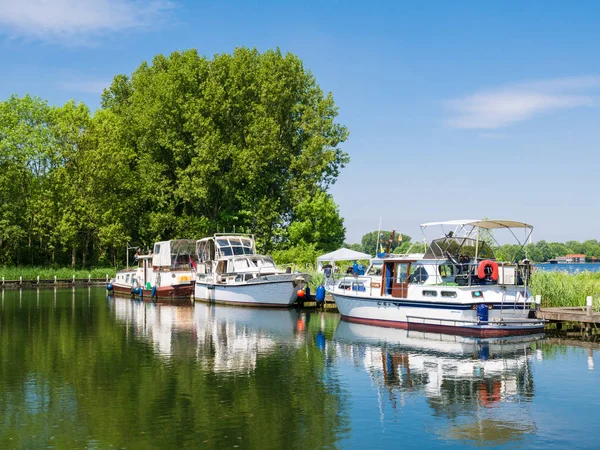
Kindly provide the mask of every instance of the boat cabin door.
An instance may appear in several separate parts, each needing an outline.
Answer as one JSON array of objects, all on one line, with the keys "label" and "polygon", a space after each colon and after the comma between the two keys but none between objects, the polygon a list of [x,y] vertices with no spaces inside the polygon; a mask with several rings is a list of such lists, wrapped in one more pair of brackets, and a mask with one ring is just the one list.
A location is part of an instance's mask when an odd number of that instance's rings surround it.
[{"label": "boat cabin door", "polygon": [[386,262],[384,268],[384,284],[383,288],[384,290],[383,294],[387,294],[397,298],[407,298],[410,272],[411,266],[411,262],[401,261],[403,262]]}]

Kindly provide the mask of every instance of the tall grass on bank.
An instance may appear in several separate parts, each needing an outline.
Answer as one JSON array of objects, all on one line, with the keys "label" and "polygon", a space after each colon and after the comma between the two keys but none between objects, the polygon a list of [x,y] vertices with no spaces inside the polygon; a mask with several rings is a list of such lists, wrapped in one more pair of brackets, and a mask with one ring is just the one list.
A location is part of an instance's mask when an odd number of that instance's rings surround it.
[{"label": "tall grass on bank", "polygon": [[325,283],[325,274],[322,272],[318,272],[315,270],[310,270],[306,272],[310,277],[310,281],[309,279],[308,285],[310,289],[312,294],[316,293],[316,290],[318,286],[322,284],[324,285]]},{"label": "tall grass on bank", "polygon": [[100,268],[80,269],[41,267],[0,267],[0,280],[2,276],[6,280],[19,280],[21,276],[23,280],[36,280],[38,276],[43,280],[52,280],[55,276],[59,279],[72,279],[75,274],[75,279],[88,279],[88,275],[92,278],[106,278],[107,273],[110,278],[115,276],[115,268]]},{"label": "tall grass on bank", "polygon": [[600,273],[596,272],[580,272],[575,274],[571,274],[564,272],[556,272],[534,271],[531,280],[531,289],[533,295],[541,295],[542,301],[541,307],[565,307],[586,306],[586,296],[593,296],[593,310],[600,310]]}]

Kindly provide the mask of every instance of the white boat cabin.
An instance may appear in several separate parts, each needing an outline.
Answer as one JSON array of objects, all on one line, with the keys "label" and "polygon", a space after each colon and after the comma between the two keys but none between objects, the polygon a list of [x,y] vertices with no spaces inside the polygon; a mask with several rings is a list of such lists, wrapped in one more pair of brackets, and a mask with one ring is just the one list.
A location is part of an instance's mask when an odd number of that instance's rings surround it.
[{"label": "white boat cabin", "polygon": [[154,270],[162,271],[191,270],[191,260],[196,254],[196,241],[189,239],[174,240],[158,242],[154,244],[152,259],[152,266]]},{"label": "white boat cabin", "polygon": [[217,235],[197,241],[196,248],[198,259],[197,274],[216,274],[217,276],[227,274],[242,274],[246,279],[250,273],[254,276],[277,273],[281,273],[270,256],[256,254],[254,236],[245,234],[217,234]]}]

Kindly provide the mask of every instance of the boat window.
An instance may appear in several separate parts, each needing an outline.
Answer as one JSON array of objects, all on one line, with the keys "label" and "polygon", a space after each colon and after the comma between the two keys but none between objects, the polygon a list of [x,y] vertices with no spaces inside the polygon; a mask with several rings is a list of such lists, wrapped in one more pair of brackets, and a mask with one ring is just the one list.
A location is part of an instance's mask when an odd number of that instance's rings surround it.
[{"label": "boat window", "polygon": [[416,266],[414,272],[410,275],[409,280],[410,283],[423,284],[427,280],[429,276],[426,270],[423,266]]},{"label": "boat window", "polygon": [[233,254],[236,255],[243,255],[244,253],[244,249],[240,246],[232,246]]},{"label": "boat window", "polygon": [[129,282],[130,275],[129,274],[126,276],[126,280],[124,281]]},{"label": "boat window", "polygon": [[223,247],[220,249],[223,256],[232,256],[232,251],[231,247]]},{"label": "boat window", "polygon": [[154,254],[159,254],[160,252],[160,244],[155,244],[154,247]]},{"label": "boat window", "polygon": [[262,265],[268,267],[274,267],[275,264],[274,264],[273,260],[269,257],[264,257],[262,261]]},{"label": "boat window", "polygon": [[369,269],[367,274],[370,275],[382,275],[383,263],[373,263]]},{"label": "boat window", "polygon": [[234,261],[234,266],[236,270],[243,269],[245,269],[249,267],[249,264],[247,260],[245,259],[238,259]]},{"label": "boat window", "polygon": [[437,297],[437,291],[431,290],[423,290],[422,293],[424,297]]},{"label": "boat window", "polygon": [[366,287],[365,287],[363,282],[346,281],[342,281],[338,286],[339,289],[356,291],[360,291],[362,292],[366,291]]},{"label": "boat window", "polygon": [[441,264],[438,269],[441,276],[444,277],[450,277],[454,276],[454,266],[451,264]]},{"label": "boat window", "polygon": [[441,291],[441,295],[442,297],[451,298],[455,298],[457,297],[457,293],[454,291]]},{"label": "boat window", "polygon": [[186,270],[190,269],[190,255],[186,255],[181,254],[177,255],[172,255],[171,268],[173,270]]},{"label": "boat window", "polygon": [[405,283],[407,280],[408,270],[409,264],[405,263],[400,263],[396,265],[396,283]]},{"label": "boat window", "polygon": [[219,261],[217,265],[216,272],[218,274],[223,274],[227,272],[227,261]]}]

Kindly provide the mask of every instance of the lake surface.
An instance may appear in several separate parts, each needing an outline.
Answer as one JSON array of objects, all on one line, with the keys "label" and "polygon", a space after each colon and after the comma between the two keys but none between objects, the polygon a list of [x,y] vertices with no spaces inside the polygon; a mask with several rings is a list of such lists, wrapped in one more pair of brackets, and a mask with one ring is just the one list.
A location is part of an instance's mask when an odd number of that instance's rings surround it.
[{"label": "lake surface", "polygon": [[535,263],[534,267],[539,270],[548,271],[561,271],[569,273],[574,273],[588,271],[592,272],[596,272],[600,271],[600,263],[567,263],[561,264],[539,263]]},{"label": "lake surface", "polygon": [[223,307],[200,303],[182,307],[160,306],[106,295],[103,288],[76,289],[3,290],[0,313],[0,448],[119,448],[362,449],[498,447],[555,448],[597,448],[598,411],[600,404],[598,344],[537,337],[489,341],[359,325],[339,321],[338,314]]}]

